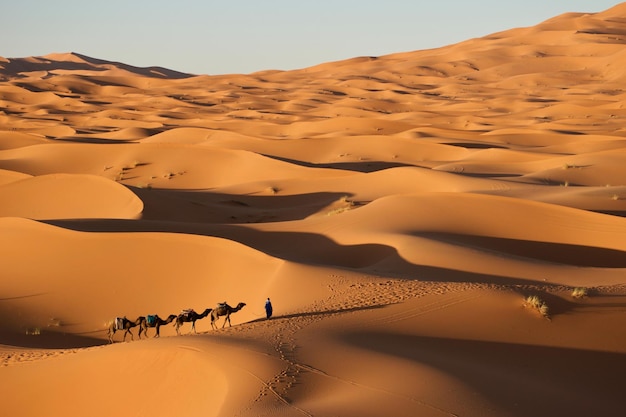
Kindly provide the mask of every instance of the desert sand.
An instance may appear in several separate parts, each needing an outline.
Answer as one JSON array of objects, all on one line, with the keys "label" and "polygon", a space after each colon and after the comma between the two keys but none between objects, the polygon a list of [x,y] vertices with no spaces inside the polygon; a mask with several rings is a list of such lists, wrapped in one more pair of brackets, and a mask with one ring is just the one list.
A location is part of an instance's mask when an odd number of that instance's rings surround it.
[{"label": "desert sand", "polygon": [[[249,74],[194,75],[163,68],[140,68],[72,53],[0,60],[0,381],[3,416],[38,416],[409,416],[438,417],[613,416],[625,414],[626,322],[626,2],[598,14],[568,13],[529,28],[518,28],[435,49],[352,59],[291,71],[267,71]],[[199,312],[223,302],[247,305],[230,316],[232,327],[206,317],[176,330],[171,322],[139,338],[138,327],[116,332],[109,344],[107,326],[117,316],[177,315],[187,307]],[[270,296],[274,307],[273,318],[265,318],[264,302]]]}]

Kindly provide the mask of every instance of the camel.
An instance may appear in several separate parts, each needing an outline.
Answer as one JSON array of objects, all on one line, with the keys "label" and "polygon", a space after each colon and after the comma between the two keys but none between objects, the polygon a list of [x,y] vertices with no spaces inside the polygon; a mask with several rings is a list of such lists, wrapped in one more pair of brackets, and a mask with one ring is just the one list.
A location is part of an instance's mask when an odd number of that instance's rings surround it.
[{"label": "camel", "polygon": [[147,337],[147,329],[153,327],[156,329],[156,333],[154,337],[160,337],[160,326],[168,324],[174,320],[178,316],[171,314],[164,320],[157,315],[154,316],[154,321],[150,322],[144,316],[139,318],[140,322],[139,327],[140,325],[139,332],[139,338],[141,338],[142,331]]},{"label": "camel", "polygon": [[222,316],[226,316],[223,324],[222,329],[225,325],[227,321],[230,327],[231,326],[230,315],[242,309],[246,304],[241,302],[234,308],[225,303],[220,303],[216,308],[212,310],[211,315],[211,324],[212,328],[217,329],[216,321]]},{"label": "camel", "polygon": [[112,320],[109,326],[108,331],[109,342],[113,344],[113,336],[117,330],[125,330],[124,334],[123,341],[125,341],[126,335],[130,333],[131,340],[135,340],[132,333],[130,329],[140,324],[141,317],[137,318],[134,322],[130,320],[125,317],[121,318],[121,319],[122,325],[120,329],[116,324],[117,319]]},{"label": "camel", "polygon": [[207,307],[203,312],[199,314],[191,309],[183,312],[176,317],[174,321],[174,326],[178,335],[180,334],[179,328],[181,327],[183,323],[187,322],[191,322],[192,324],[191,332],[197,333],[195,328],[195,324],[196,320],[202,319],[209,315],[213,309]]}]

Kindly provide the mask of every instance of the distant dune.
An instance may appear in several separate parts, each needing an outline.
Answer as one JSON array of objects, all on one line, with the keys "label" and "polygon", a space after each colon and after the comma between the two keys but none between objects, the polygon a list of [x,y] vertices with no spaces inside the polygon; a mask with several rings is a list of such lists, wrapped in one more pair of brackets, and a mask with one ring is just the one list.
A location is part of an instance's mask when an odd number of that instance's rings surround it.
[{"label": "distant dune", "polygon": [[[140,68],[72,53],[20,58],[0,58],[0,321],[0,382],[4,415],[17,416],[388,416],[611,416],[624,414],[623,383],[626,361],[626,9],[626,2],[597,14],[566,13],[529,28],[516,28],[440,48],[326,63],[299,70],[209,76],[188,74],[160,67]],[[187,308],[200,312],[213,311],[193,324],[183,322],[178,336],[171,319]],[[233,307],[229,326],[223,317],[211,319],[223,301]],[[109,334],[107,330],[116,317],[125,317],[132,326]],[[140,328],[154,314],[164,320],[156,339],[156,327]],[[264,305],[269,296],[274,315],[267,320]]]}]

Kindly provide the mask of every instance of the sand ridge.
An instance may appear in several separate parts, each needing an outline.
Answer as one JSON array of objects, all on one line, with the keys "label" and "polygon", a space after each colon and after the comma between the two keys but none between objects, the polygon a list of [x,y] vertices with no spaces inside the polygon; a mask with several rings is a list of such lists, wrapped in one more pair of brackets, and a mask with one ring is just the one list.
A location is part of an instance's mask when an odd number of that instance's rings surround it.
[{"label": "sand ridge", "polygon": [[[612,415],[624,413],[620,379],[626,369],[626,222],[624,70],[626,31],[626,3],[600,13],[566,13],[529,28],[517,28],[439,48],[330,62],[294,71],[263,71],[251,74],[195,75],[158,67],[140,68],[75,53],[0,59],[0,330],[0,384],[5,395],[2,408],[14,416],[64,415],[237,416],[413,415],[440,416]],[[108,344],[106,325],[117,316],[170,315],[191,307],[199,312],[223,302],[247,305],[231,316],[232,327],[212,329],[209,317],[182,327],[179,337],[171,323],[139,340],[137,327],[132,329],[133,340],[122,344],[122,331]],[[263,306],[267,296],[274,302],[274,317],[266,321]],[[538,296],[548,309],[543,312],[529,305],[528,296]],[[134,393],[110,400],[117,390]],[[574,288],[585,289],[585,296],[574,298]]]}]

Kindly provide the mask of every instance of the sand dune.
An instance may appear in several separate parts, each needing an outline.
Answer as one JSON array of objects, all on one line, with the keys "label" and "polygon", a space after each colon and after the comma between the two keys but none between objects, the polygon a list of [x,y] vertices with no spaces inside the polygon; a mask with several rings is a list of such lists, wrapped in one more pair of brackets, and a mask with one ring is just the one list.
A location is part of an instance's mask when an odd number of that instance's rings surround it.
[{"label": "sand dune", "polygon": [[13,182],[0,188],[0,198],[3,202],[0,212],[1,217],[21,217],[35,219],[91,218],[134,218],[139,216],[143,208],[143,203],[128,189],[100,176],[93,176],[69,174],[51,174],[37,176]]},{"label": "sand dune", "polygon": [[[210,76],[187,74],[160,67],[141,68],[73,53],[55,53],[40,57],[0,58],[0,384],[4,395],[2,410],[9,416],[109,416],[113,414],[161,416],[357,416],[367,415],[434,416],[623,415],[622,376],[626,370],[626,179],[625,78],[626,2],[601,13],[566,13],[529,28],[517,28],[439,48],[330,62],[299,70]],[[114,318],[178,314],[189,307],[199,312],[223,302],[247,304],[231,315],[231,327],[220,317],[214,330],[209,316],[181,327],[179,336],[171,322],[139,339],[136,326],[126,338],[117,330],[110,345],[106,328]],[[265,319],[264,302],[271,296],[275,317]],[[544,310],[529,305],[529,296],[539,297]],[[586,290],[582,297],[574,297],[574,288]]]}]

